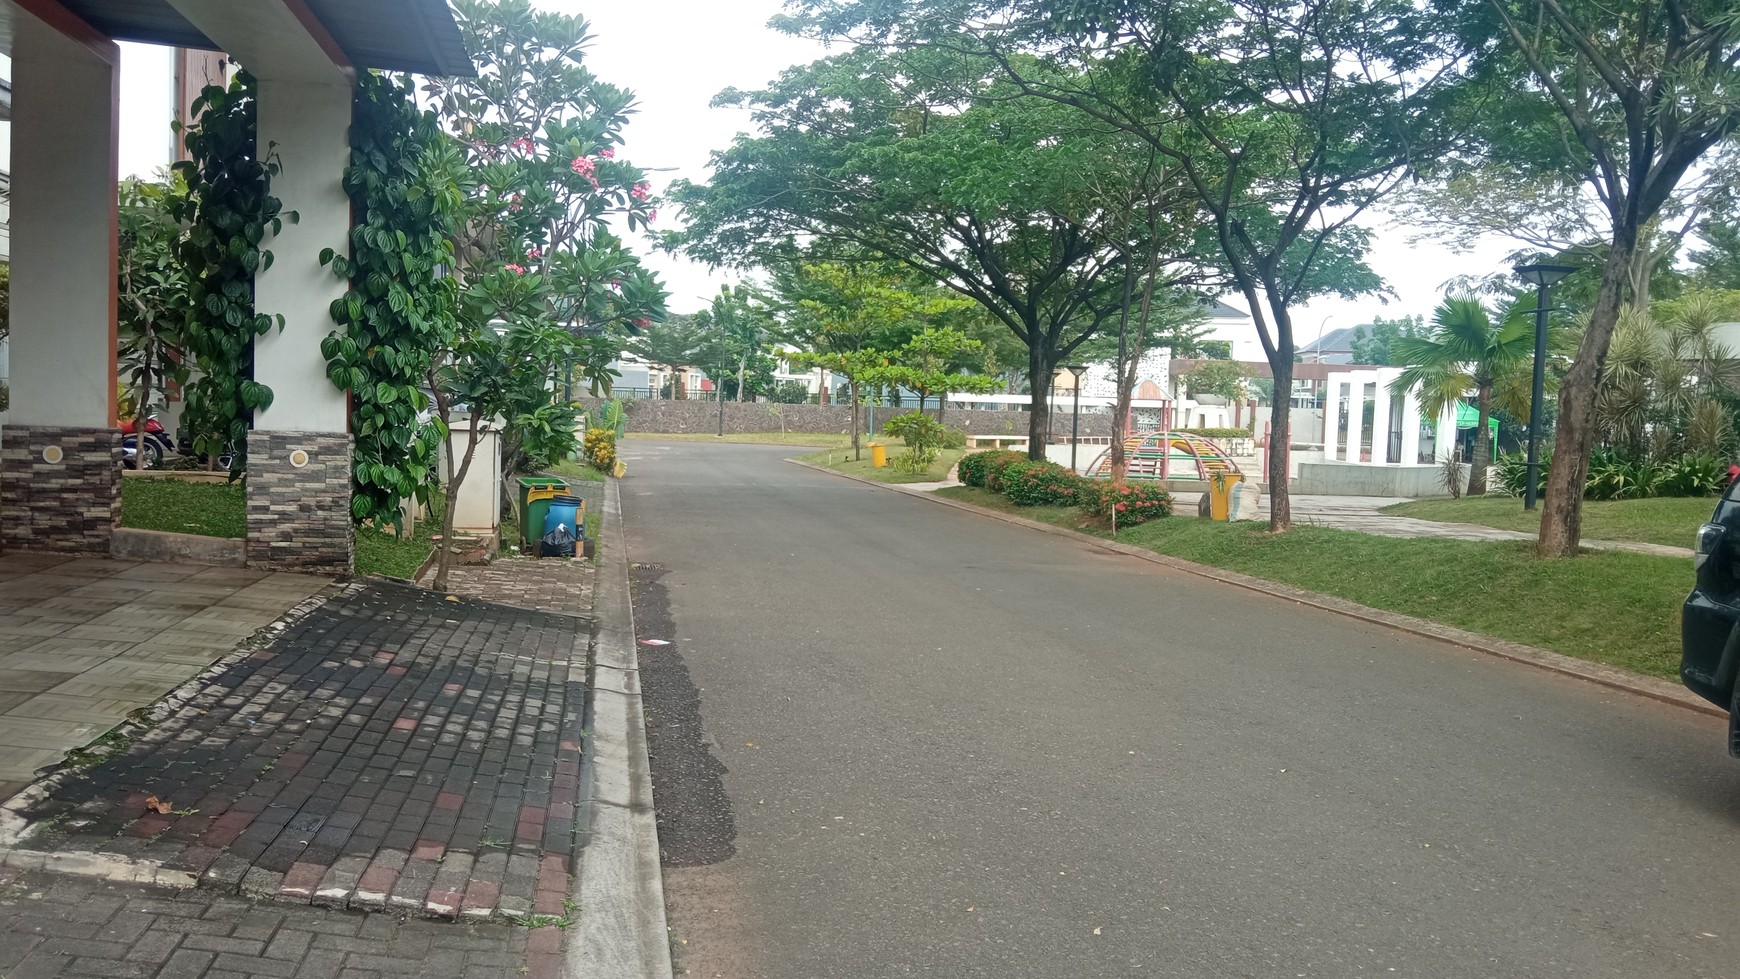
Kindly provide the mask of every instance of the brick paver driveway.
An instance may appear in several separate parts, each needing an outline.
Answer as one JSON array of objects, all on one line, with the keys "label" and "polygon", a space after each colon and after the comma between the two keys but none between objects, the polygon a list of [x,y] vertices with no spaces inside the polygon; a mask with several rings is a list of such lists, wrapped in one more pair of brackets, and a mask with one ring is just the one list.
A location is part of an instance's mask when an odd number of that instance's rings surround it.
[{"label": "brick paver driveway", "polygon": [[260,650],[237,652],[196,681],[189,700],[158,706],[155,724],[100,764],[67,773],[21,798],[33,827],[22,848],[46,853],[91,852],[114,864],[151,865],[198,880],[203,887],[355,909],[392,909],[439,916],[563,915],[575,844],[588,621],[584,618],[503,606],[390,584],[354,583]]}]

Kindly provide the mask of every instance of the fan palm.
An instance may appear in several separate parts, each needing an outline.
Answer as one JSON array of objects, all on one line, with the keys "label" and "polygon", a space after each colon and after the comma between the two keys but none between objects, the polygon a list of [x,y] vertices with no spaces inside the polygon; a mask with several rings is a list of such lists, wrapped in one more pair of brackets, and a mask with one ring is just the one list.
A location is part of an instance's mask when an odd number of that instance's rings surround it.
[{"label": "fan palm", "polygon": [[1474,298],[1448,297],[1434,312],[1429,332],[1423,336],[1398,338],[1391,345],[1392,358],[1406,367],[1390,388],[1399,396],[1417,387],[1426,417],[1440,417],[1446,408],[1459,403],[1472,389],[1478,414],[1467,494],[1480,496],[1487,491],[1486,473],[1492,458],[1490,420],[1492,409],[1500,405],[1517,417],[1527,416],[1530,398],[1529,369],[1533,345],[1532,315],[1535,303],[1531,295],[1518,300],[1497,317]]}]

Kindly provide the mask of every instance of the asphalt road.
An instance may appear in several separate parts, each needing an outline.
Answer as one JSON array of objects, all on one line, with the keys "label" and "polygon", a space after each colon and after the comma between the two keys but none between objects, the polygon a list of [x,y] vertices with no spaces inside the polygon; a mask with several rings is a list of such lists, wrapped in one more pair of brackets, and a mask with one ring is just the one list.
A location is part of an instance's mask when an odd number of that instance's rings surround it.
[{"label": "asphalt road", "polygon": [[[655,734],[655,782],[668,865],[666,883],[680,974],[771,979],[938,977],[1740,976],[1740,764],[1725,757],[1719,720],[1358,622],[781,462],[787,448],[627,441],[624,496],[630,559],[641,563],[642,636],[675,643],[641,647]],[[675,760],[700,749],[723,765],[723,795],[669,785],[678,768],[705,782],[718,768]]]}]

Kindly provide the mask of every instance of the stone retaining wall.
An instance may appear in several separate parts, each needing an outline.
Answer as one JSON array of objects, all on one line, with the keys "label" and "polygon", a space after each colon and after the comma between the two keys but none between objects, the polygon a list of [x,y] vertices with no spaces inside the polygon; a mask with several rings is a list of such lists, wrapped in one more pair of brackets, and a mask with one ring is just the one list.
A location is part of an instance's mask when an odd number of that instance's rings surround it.
[{"label": "stone retaining wall", "polygon": [[[851,407],[844,404],[819,405],[725,402],[724,431],[729,434],[788,432],[848,434],[851,424]],[[719,403],[708,401],[690,401],[638,399],[628,402],[628,432],[644,434],[713,434],[719,432]],[[950,409],[944,413],[944,423],[976,435],[1026,434],[1029,414],[1025,409],[993,410]],[[1111,433],[1110,415],[1084,413],[1079,420],[1082,436],[1108,437]],[[1053,414],[1053,431],[1059,436],[1069,435],[1072,414],[1066,409]],[[915,409],[914,405],[895,408],[884,406],[875,409],[878,427],[889,417]],[[596,415],[598,399],[580,399]],[[934,415],[933,406],[926,411]]]}]

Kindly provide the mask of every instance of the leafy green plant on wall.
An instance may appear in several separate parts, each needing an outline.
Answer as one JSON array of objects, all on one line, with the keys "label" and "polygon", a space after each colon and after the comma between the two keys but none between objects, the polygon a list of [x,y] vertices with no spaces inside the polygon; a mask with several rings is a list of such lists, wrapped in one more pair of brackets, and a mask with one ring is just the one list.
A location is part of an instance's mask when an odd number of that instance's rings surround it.
[{"label": "leafy green plant on wall", "polygon": [[[263,247],[266,237],[279,231],[285,218],[295,219],[270,192],[270,182],[279,169],[269,149],[261,154],[256,133],[256,82],[245,72],[238,73],[228,86],[207,86],[191,107],[199,125],[181,131],[189,158],[173,168],[185,190],[171,201],[170,212],[188,230],[178,245],[178,257],[187,274],[190,312],[184,342],[201,373],[187,388],[186,415],[195,433],[195,451],[219,456],[226,441],[243,447],[254,412],[272,404],[272,389],[253,379],[253,339],[283,326],[283,316],[256,311],[254,277],[271,266],[273,254]],[[242,455],[234,453],[231,476],[241,473]]]},{"label": "leafy green plant on wall", "polygon": [[433,113],[417,109],[413,90],[389,77],[371,73],[358,80],[351,133],[351,159],[343,180],[354,211],[348,256],[326,248],[319,259],[351,285],[330,307],[331,316],[340,327],[321,343],[330,381],[352,395],[353,472],[352,519],[398,525],[405,499],[426,499],[441,438],[439,427],[418,420],[430,402],[423,390],[434,356],[454,340],[457,283],[448,274],[465,164],[458,147],[441,130]]}]

